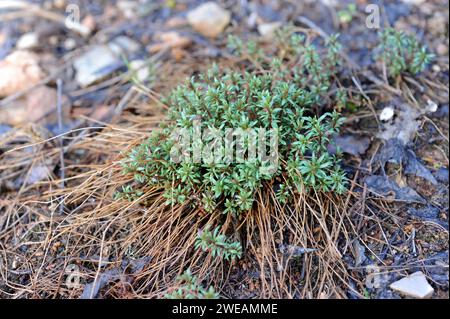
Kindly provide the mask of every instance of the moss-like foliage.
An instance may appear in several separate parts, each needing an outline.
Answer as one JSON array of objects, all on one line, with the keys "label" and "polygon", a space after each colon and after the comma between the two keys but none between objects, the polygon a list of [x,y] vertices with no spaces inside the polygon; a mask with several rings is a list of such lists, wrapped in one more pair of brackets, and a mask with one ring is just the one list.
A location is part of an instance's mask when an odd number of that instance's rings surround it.
[{"label": "moss-like foliage", "polygon": [[182,275],[177,278],[180,285],[180,287],[165,295],[165,299],[219,299],[219,295],[212,286],[207,289],[203,288],[198,282],[197,276],[192,275],[191,271],[188,269]]},{"label": "moss-like foliage", "polygon": [[422,72],[431,61],[435,55],[427,52],[426,46],[422,46],[414,36],[408,35],[402,31],[398,31],[392,28],[387,28],[380,33],[379,56],[386,66],[389,76],[395,77],[399,75],[403,72],[408,72],[415,74]]},{"label": "moss-like foliage", "polygon": [[[160,130],[154,132],[146,142],[132,150],[124,164],[125,171],[134,173],[136,181],[163,187],[168,204],[184,202],[200,192],[200,206],[209,212],[218,209],[225,213],[237,213],[251,209],[255,200],[256,192],[265,185],[269,187],[276,180],[284,181],[277,186],[279,199],[284,202],[289,199],[288,193],[312,190],[345,192],[345,175],[339,167],[338,159],[327,152],[327,146],[331,135],[337,132],[342,120],[338,112],[326,113],[319,117],[312,115],[310,110],[318,96],[306,88],[302,88],[299,83],[276,80],[270,73],[260,75],[256,74],[229,72],[223,75],[213,69],[207,75],[193,79],[186,85],[180,86],[174,91],[169,100],[170,110],[168,116],[170,122]],[[278,135],[277,164],[258,158],[245,159],[240,162],[231,162],[215,161],[203,156],[200,163],[193,161],[193,157],[199,153],[194,150],[196,142],[206,145],[217,142],[212,135],[193,143],[184,150],[182,161],[177,163],[170,156],[177,143],[170,135],[177,129],[182,129],[194,136],[194,130],[199,129],[203,131],[208,129],[222,132],[228,128],[246,130],[265,130],[266,140],[271,141],[274,135]],[[218,149],[219,155],[225,156],[227,150],[223,147]],[[248,135],[244,143],[249,146],[252,142]]]},{"label": "moss-like foliage", "polygon": [[[146,184],[163,188],[168,205],[188,202],[208,212],[218,211],[228,214],[237,214],[253,207],[258,191],[264,188],[273,189],[282,205],[294,198],[295,193],[314,191],[343,193],[346,189],[346,177],[339,165],[338,156],[328,154],[327,147],[333,134],[337,133],[343,119],[336,111],[316,116],[315,112],[330,102],[329,88],[334,85],[340,63],[339,52],[341,48],[336,36],[330,37],[324,47],[318,49],[301,35],[282,28],[276,39],[278,52],[274,57],[265,52],[253,42],[230,37],[228,48],[239,57],[246,57],[248,72],[224,71],[215,66],[206,73],[191,78],[187,83],[176,88],[165,102],[169,107],[167,123],[161,125],[161,129],[153,132],[148,140],[133,149],[122,162],[126,173],[133,173],[138,184]],[[345,93],[337,86],[335,107],[345,103]],[[230,140],[228,133],[229,129],[245,133]],[[187,134],[189,143],[182,138]],[[234,151],[230,160],[230,147]],[[130,188],[125,196],[130,197]],[[261,145],[261,137],[266,145]],[[133,188],[139,191],[139,185]]]}]

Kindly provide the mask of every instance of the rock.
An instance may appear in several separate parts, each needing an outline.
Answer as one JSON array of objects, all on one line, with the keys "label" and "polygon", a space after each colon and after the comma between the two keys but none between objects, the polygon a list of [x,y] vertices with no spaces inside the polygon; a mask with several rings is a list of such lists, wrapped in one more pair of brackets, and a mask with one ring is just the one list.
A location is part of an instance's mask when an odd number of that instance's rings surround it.
[{"label": "rock", "polygon": [[423,4],[426,1],[424,0],[402,0],[402,2],[406,3],[404,4],[413,5],[417,5],[415,6]]},{"label": "rock", "polygon": [[119,36],[115,38],[108,44],[109,47],[112,51],[117,57],[117,58],[121,58],[122,55],[129,55],[137,52],[141,49],[141,45],[139,43],[132,39],[128,37],[124,36]]},{"label": "rock", "polygon": [[257,25],[258,18],[259,18],[256,12],[252,12],[249,16],[247,20],[247,26],[251,29],[255,28]]},{"label": "rock", "polygon": [[0,97],[4,97],[26,89],[38,83],[43,79],[45,75],[38,63],[38,56],[31,52],[20,50],[19,51],[15,51],[9,55],[2,61],[0,61]]},{"label": "rock", "polygon": [[258,28],[258,31],[262,37],[269,40],[274,38],[273,37],[275,36],[275,31],[281,27],[283,23],[279,22],[272,22],[270,23],[265,23],[258,25],[257,30]]},{"label": "rock", "polygon": [[176,47],[171,49],[171,55],[175,60],[175,61],[179,62],[180,61],[187,55],[187,51]]},{"label": "rock", "polygon": [[394,109],[391,107],[385,107],[382,111],[380,115],[380,120],[383,121],[389,121],[394,115]]},{"label": "rock", "polygon": [[439,73],[441,70],[440,66],[437,64],[433,64],[432,66],[432,70],[437,73]]},{"label": "rock", "polygon": [[125,36],[118,36],[106,45],[96,45],[75,60],[73,64],[76,71],[76,80],[81,87],[86,87],[106,77],[123,65],[123,56],[128,58],[141,49],[141,45],[137,42]]},{"label": "rock", "polygon": [[180,17],[176,16],[171,18],[166,21],[165,26],[168,28],[177,28],[186,26],[188,23],[187,19],[183,17]]},{"label": "rock", "polygon": [[428,113],[433,113],[437,111],[438,109],[438,104],[435,102],[429,99],[427,100],[427,104],[425,108],[425,112]]},{"label": "rock", "polygon": [[77,45],[76,40],[72,38],[68,38],[64,41],[63,46],[66,51],[70,51],[74,49]]},{"label": "rock", "polygon": [[33,166],[28,175],[26,178],[26,185],[32,185],[36,183],[46,179],[50,176],[51,176],[50,170],[48,166],[42,163],[37,165]]},{"label": "rock", "polygon": [[96,23],[95,18],[91,15],[86,15],[81,22],[81,26],[82,24],[89,32],[90,33],[94,31],[96,27]]},{"label": "rock", "polygon": [[134,73],[136,77],[139,82],[144,82],[149,78],[150,74],[149,66],[148,65],[145,61],[141,60],[134,60],[129,63],[129,67],[132,72],[134,72]]},{"label": "rock", "polygon": [[26,50],[33,49],[37,47],[39,43],[39,37],[36,33],[32,32],[28,33],[26,33],[22,35],[19,39],[16,44],[16,48],[20,50]]},{"label": "rock", "polygon": [[429,30],[429,32],[435,35],[445,34],[447,30],[446,24],[447,25],[448,24],[447,19],[447,15],[441,12],[435,12],[431,18],[427,19],[427,23]]},{"label": "rock", "polygon": [[360,242],[356,239],[353,243],[353,252],[355,259],[355,267],[358,267],[364,263],[367,258],[365,254],[365,248],[364,246],[360,244]]},{"label": "rock", "polygon": [[7,37],[5,33],[0,31],[0,47],[2,47],[6,41]]},{"label": "rock", "polygon": [[57,46],[59,43],[59,39],[57,35],[53,35],[48,38],[48,43],[52,46]]},{"label": "rock", "polygon": [[325,5],[329,7],[332,7],[333,8],[337,6],[339,2],[336,0],[321,0],[321,2]]},{"label": "rock", "polygon": [[448,45],[441,43],[440,42],[437,46],[436,51],[440,56],[444,56],[448,55],[449,51]]},{"label": "rock", "polygon": [[54,4],[53,2],[55,8],[62,10],[60,9],[62,9],[66,10],[65,9],[67,5],[66,0],[54,0]]},{"label": "rock", "polygon": [[391,284],[390,288],[406,296],[412,297],[414,298],[423,299],[431,297],[434,292],[433,288],[428,282],[424,274],[420,270]]},{"label": "rock", "polygon": [[108,75],[116,69],[110,66],[117,64],[117,58],[112,51],[108,46],[98,45],[93,47],[88,51],[76,59],[73,64],[76,71],[76,80],[81,87],[86,87],[102,79]]},{"label": "rock", "polygon": [[[30,91],[23,97],[14,101],[9,105],[0,109],[0,123],[10,125],[20,125],[39,122],[42,123],[55,123],[57,118],[56,115],[57,95],[55,89],[45,86],[41,86]],[[66,106],[63,109],[64,117],[68,116],[69,110]],[[65,100],[62,101],[64,104]]]},{"label": "rock", "polygon": [[159,33],[155,35],[155,40],[160,41],[160,42],[152,45],[148,47],[148,52],[153,53],[158,52],[164,49],[182,48],[186,47],[191,44],[192,40],[188,37],[182,36],[177,32],[171,31],[167,32]]},{"label": "rock", "polygon": [[137,12],[139,4],[138,2],[134,1],[126,1],[122,0],[117,2],[117,6],[119,10],[123,13],[124,17],[128,19],[132,19],[137,17]]},{"label": "rock", "polygon": [[217,4],[213,2],[208,2],[199,6],[187,14],[187,19],[192,28],[204,36],[213,38],[221,34],[230,21],[231,16],[230,12],[222,8]]}]

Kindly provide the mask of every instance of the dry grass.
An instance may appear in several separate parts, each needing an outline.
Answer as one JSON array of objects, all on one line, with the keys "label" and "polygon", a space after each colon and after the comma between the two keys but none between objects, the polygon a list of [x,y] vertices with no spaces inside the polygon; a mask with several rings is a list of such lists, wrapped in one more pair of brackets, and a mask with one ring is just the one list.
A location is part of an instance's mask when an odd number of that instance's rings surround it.
[{"label": "dry grass", "polygon": [[[83,283],[96,281],[108,269],[122,268],[124,276],[102,289],[102,297],[115,297],[160,298],[175,285],[175,278],[188,267],[208,285],[213,285],[226,296],[237,289],[235,278],[246,276],[243,266],[249,273],[256,270],[259,289],[255,295],[265,298],[317,298],[322,297],[345,298],[349,275],[342,257],[349,249],[351,240],[355,237],[351,216],[355,209],[365,210],[359,194],[350,190],[345,198],[329,194],[302,194],[297,196],[294,206],[283,206],[278,203],[271,186],[267,185],[258,195],[257,205],[237,221],[220,213],[207,214],[188,205],[166,206],[159,189],[146,189],[143,197],[133,202],[113,201],[113,194],[122,185],[132,181],[132,176],[123,175],[119,164],[120,153],[141,142],[148,132],[161,118],[157,117],[144,120],[134,117],[124,125],[110,125],[95,134],[85,133],[82,138],[75,139],[68,150],[67,176],[64,189],[56,177],[22,189],[15,198],[3,199],[1,243],[1,289],[4,295],[12,298],[23,297],[77,298],[83,289],[68,289],[65,284],[67,264],[77,264],[80,268]],[[193,249],[197,233],[206,225],[223,225],[222,231],[243,242],[244,256],[242,260],[231,265],[213,257],[209,253]],[[47,160],[53,156],[58,159],[58,148],[50,141],[35,144],[34,161],[45,156]],[[139,273],[129,273],[121,266],[123,262],[150,256],[151,260]],[[14,169],[27,158],[11,154],[22,154],[27,148],[19,147],[13,152],[5,153]],[[300,257],[280,249],[280,244],[316,250]],[[64,205],[61,214],[59,205]]]}]

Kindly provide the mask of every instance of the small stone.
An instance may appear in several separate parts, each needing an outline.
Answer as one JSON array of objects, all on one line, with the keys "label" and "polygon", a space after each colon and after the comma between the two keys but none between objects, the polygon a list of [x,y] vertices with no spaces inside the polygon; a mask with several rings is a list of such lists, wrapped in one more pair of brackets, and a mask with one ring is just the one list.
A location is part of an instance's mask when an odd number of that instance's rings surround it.
[{"label": "small stone", "polygon": [[74,38],[68,38],[64,41],[63,46],[66,51],[70,51],[74,49],[76,49],[75,48],[77,44]]},{"label": "small stone", "polygon": [[365,254],[365,248],[357,239],[353,242],[353,246],[355,261],[355,267],[358,267],[364,263],[364,262],[367,258]]},{"label": "small stone", "polygon": [[261,36],[266,39],[273,39],[274,36],[277,29],[279,29],[282,25],[282,23],[280,22],[272,22],[270,23],[265,23],[258,25],[257,29]]},{"label": "small stone", "polygon": [[20,50],[27,50],[32,49],[37,47],[39,43],[39,38],[37,34],[33,32],[29,32],[31,33],[26,33],[22,35],[19,39],[16,44],[16,48]]},{"label": "small stone", "polygon": [[321,2],[325,5],[329,7],[333,7],[332,8],[337,6],[338,5],[338,1],[336,0],[321,0]]},{"label": "small stone", "polygon": [[134,72],[134,73],[136,77],[139,82],[144,82],[149,78],[150,74],[149,68],[146,62],[142,60],[134,60],[129,63],[129,67],[132,72]]},{"label": "small stone", "polygon": [[86,87],[102,79],[115,70],[111,66],[117,63],[117,59],[113,52],[106,46],[97,45],[92,48],[88,51],[76,59],[73,64],[76,71],[76,80],[81,87]]},{"label": "small stone", "polygon": [[171,49],[171,56],[178,62],[182,60],[187,54],[188,53],[184,50],[178,47],[176,47]]},{"label": "small stone", "polygon": [[414,5],[415,5],[417,6],[422,4],[426,1],[424,0],[402,0],[405,4]]},{"label": "small stone", "polygon": [[433,64],[432,66],[432,70],[437,73],[439,73],[441,70],[440,66],[437,64]]},{"label": "small stone", "polygon": [[383,121],[389,121],[394,115],[394,109],[391,107],[385,107],[382,111],[380,115],[380,120]]},{"label": "small stone", "polygon": [[191,40],[189,37],[181,36],[178,32],[172,31],[167,32],[159,33],[155,35],[155,40],[160,41],[160,42],[152,45],[147,48],[150,53],[154,53],[165,49],[172,48],[183,48],[191,44]]},{"label": "small stone", "polygon": [[123,63],[122,57],[125,56],[128,58],[134,53],[142,49],[139,43],[125,36],[118,36],[111,41],[108,45],[97,45],[93,47],[88,51],[76,59],[73,64],[76,71],[76,80],[81,87],[86,87],[104,78],[119,68]]},{"label": "small stone", "polygon": [[429,32],[435,35],[445,34],[447,30],[446,25],[448,24],[447,19],[447,15],[444,14],[440,12],[435,12],[432,17],[427,20],[427,24],[429,29]]},{"label": "small stone", "polygon": [[438,44],[438,45],[436,49],[437,54],[438,52],[438,55],[445,56],[448,54],[449,50],[448,45],[442,43]]},{"label": "small stone", "polygon": [[117,57],[119,57],[123,55],[128,55],[137,52],[141,49],[141,45],[139,43],[132,39],[128,37],[124,36],[119,36],[115,38],[108,44],[109,47]]},{"label": "small stone", "polygon": [[49,37],[48,40],[49,44],[53,46],[57,46],[59,43],[59,39],[57,35],[53,35]]},{"label": "small stone", "polygon": [[420,271],[418,271],[391,284],[390,283],[390,288],[406,296],[412,297],[414,298],[423,299],[431,297],[434,292],[433,288],[428,282],[424,274]]},{"label": "small stone", "polygon": [[251,29],[255,28],[257,24],[258,16],[256,12],[252,12],[249,16],[247,20],[247,24],[250,29]]},{"label": "small stone", "polygon": [[4,97],[26,89],[38,83],[43,79],[45,75],[38,63],[38,56],[32,52],[21,50],[14,52],[7,56],[4,60],[0,61],[0,97]]},{"label": "small stone", "polygon": [[81,22],[82,25],[88,29],[90,33],[95,30],[96,26],[96,22],[94,17],[91,15],[87,15],[86,18],[85,16]]},{"label": "small stone", "polygon": [[[41,86],[32,90],[22,97],[16,100],[9,105],[0,109],[0,123],[11,125],[20,125],[34,123],[38,122],[43,123],[56,123],[57,118],[56,106],[57,108],[57,94],[55,89],[45,86]],[[69,108],[65,107],[63,109],[64,117],[68,118]],[[66,102],[68,100],[64,99],[62,103]]]},{"label": "small stone", "polygon": [[0,31],[0,47],[2,47],[6,41],[7,37],[5,33]]},{"label": "small stone", "polygon": [[213,2],[208,2],[199,6],[187,14],[187,19],[192,28],[204,36],[213,38],[216,37],[223,32],[225,28],[230,22],[231,16],[230,12],[222,8],[217,4]]},{"label": "small stone", "polygon": [[58,9],[65,9],[67,5],[66,2],[66,0],[55,0],[54,3],[54,7]]},{"label": "small stone", "polygon": [[182,27],[187,25],[188,23],[187,19],[183,17],[173,17],[168,20],[167,21],[165,24],[167,28],[177,28]]},{"label": "small stone", "polygon": [[438,104],[435,102],[429,99],[427,100],[426,111],[428,113],[433,113],[437,111],[438,109]]},{"label": "small stone", "polygon": [[124,17],[128,19],[132,19],[137,17],[137,12],[139,4],[138,2],[134,1],[128,1],[122,0],[117,2],[117,6],[119,10],[123,13]]}]

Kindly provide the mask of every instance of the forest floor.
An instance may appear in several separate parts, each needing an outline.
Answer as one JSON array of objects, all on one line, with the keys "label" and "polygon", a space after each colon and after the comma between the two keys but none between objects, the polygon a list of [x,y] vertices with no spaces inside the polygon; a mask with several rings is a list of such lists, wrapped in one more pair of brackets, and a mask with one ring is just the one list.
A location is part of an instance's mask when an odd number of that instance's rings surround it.
[{"label": "forest floor", "polygon": [[[334,143],[342,148],[344,155],[343,165],[353,186],[354,197],[345,213],[352,230],[339,237],[340,262],[345,266],[346,277],[337,284],[328,282],[308,282],[301,268],[315,259],[300,259],[290,266],[295,278],[290,284],[314,288],[293,292],[268,292],[256,265],[258,258],[250,256],[223,270],[225,280],[218,280],[223,298],[250,298],[274,296],[300,298],[400,298],[404,297],[389,287],[391,283],[417,271],[423,272],[434,291],[432,298],[449,298],[448,245],[449,155],[449,78],[448,1],[269,1],[225,0],[217,2],[232,15],[230,23],[214,38],[204,36],[189,24],[185,15],[203,1],[133,1],[35,0],[19,6],[0,9],[0,298],[139,298],[164,296],[164,285],[145,279],[153,265],[146,231],[151,233],[141,213],[146,210],[114,201],[113,192],[128,179],[120,174],[119,154],[142,140],[164,119],[165,109],[160,100],[185,79],[204,71],[215,62],[221,67],[231,67],[235,61],[227,49],[227,36],[231,34],[256,41],[269,49],[272,40],[265,30],[289,24],[308,29],[322,36],[338,33],[346,55],[353,65],[353,83],[346,83],[355,93],[351,108],[342,110],[346,120]],[[377,44],[379,29],[366,27],[367,5],[380,2],[381,27],[390,26],[416,36],[436,56],[428,68],[417,76],[404,75],[399,81],[389,82],[372,53]],[[67,286],[66,281],[74,269],[81,274],[81,285],[74,287]],[[65,18],[78,12],[81,18],[72,29],[64,24]],[[379,117],[388,108],[393,109],[393,116],[384,122]],[[127,209],[134,214],[119,213]],[[169,282],[163,274],[160,280]]]}]

